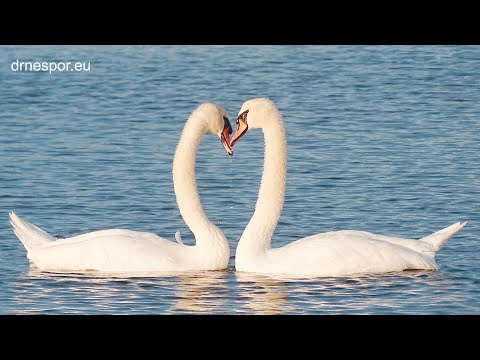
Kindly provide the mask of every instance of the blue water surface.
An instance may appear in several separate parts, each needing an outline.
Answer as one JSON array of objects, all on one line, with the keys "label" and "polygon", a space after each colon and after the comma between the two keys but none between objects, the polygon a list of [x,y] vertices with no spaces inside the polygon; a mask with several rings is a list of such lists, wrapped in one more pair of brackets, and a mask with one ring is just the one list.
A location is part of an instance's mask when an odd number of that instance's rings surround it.
[{"label": "blue water surface", "polygon": [[[0,46],[0,314],[449,314],[480,314],[480,46]],[[465,228],[447,242],[436,257],[440,270],[342,278],[292,279],[234,272],[235,247],[254,209],[263,163],[263,132],[254,130],[235,145],[235,156],[230,159],[214,136],[203,138],[197,157],[197,184],[206,213],[224,232],[231,245],[231,260],[228,270],[156,277],[115,277],[90,274],[48,274],[30,268],[25,249],[12,232],[7,213],[12,210],[53,235],[65,237],[106,228],[123,228],[152,232],[173,240],[178,229],[188,245],[195,241],[176,207],[171,175],[172,156],[186,118],[201,102],[215,102],[226,108],[233,123],[244,100],[265,95],[275,101],[284,116],[288,145],[288,173],[285,206],[271,244],[277,247],[308,235],[331,230],[354,229],[418,239],[458,221],[469,221]],[[12,71],[12,63],[18,62],[81,62],[89,65],[89,71]]]}]

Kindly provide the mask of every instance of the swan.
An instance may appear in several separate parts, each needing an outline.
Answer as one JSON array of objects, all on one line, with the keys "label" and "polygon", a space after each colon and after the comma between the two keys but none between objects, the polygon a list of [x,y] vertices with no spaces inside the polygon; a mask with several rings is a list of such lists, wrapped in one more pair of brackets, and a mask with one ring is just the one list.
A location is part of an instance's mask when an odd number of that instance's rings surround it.
[{"label": "swan", "polygon": [[232,129],[225,110],[216,104],[205,103],[198,106],[191,114],[185,124],[174,155],[172,171],[176,200],[182,217],[195,236],[195,246],[184,245],[178,231],[175,235],[177,242],[167,240],[152,233],[118,229],[100,230],[68,238],[57,239],[38,227],[22,219],[12,211],[9,215],[13,231],[23,244],[27,252],[27,257],[38,269],[54,271],[87,271],[94,270],[108,273],[151,272],[166,271],[170,272],[198,270],[219,270],[227,268],[230,254],[229,244],[222,231],[209,220],[202,207],[195,180],[195,159],[197,149],[204,134],[211,133],[219,137],[228,155],[233,155],[229,140]]},{"label": "swan", "polygon": [[231,140],[231,146],[251,129],[259,128],[263,130],[265,147],[264,154],[264,167],[254,213],[243,232],[236,249],[235,262],[236,271],[311,277],[318,276],[346,276],[358,274],[396,272],[412,269],[439,270],[435,260],[435,254],[447,240],[462,228],[467,222],[457,223],[417,240],[375,234],[365,231],[345,230],[320,233],[300,239],[281,247],[271,248],[271,238],[280,216],[283,207],[286,183],[287,161],[287,145],[282,116],[273,101],[267,98],[256,98],[245,101],[241,108],[237,120],[237,128]]}]

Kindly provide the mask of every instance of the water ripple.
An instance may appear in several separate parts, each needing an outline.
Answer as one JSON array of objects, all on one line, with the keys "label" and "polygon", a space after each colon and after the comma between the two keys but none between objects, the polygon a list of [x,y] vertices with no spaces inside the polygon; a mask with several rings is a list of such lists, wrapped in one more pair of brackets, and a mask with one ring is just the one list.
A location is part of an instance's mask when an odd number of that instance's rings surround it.
[{"label": "water ripple", "polygon": [[[479,238],[480,149],[480,46],[2,46],[0,52],[4,61],[0,76],[4,91],[0,92],[0,216],[0,313],[12,314],[480,314]],[[23,248],[10,229],[8,211],[13,210],[54,235],[69,236],[99,229],[120,227],[153,232],[170,239],[180,229],[187,243],[193,243],[193,236],[182,220],[175,203],[171,175],[171,160],[185,119],[200,102],[217,102],[225,107],[233,121],[244,99],[265,95],[275,100],[284,115],[288,146],[288,179],[284,210],[272,242],[276,247],[305,236],[329,230],[354,229],[418,238],[457,221],[468,220],[468,226],[447,242],[437,256],[440,272],[411,272],[348,278],[290,279],[234,272],[234,248],[253,212],[263,163],[263,133],[254,131],[235,146],[235,156],[229,160],[215,137],[202,139],[197,159],[197,183],[206,213],[225,233],[233,250],[229,270],[165,276],[124,277],[95,274],[62,274],[38,272],[30,268]],[[25,61],[91,61],[91,71],[82,73],[10,72],[10,62],[18,59]]]}]

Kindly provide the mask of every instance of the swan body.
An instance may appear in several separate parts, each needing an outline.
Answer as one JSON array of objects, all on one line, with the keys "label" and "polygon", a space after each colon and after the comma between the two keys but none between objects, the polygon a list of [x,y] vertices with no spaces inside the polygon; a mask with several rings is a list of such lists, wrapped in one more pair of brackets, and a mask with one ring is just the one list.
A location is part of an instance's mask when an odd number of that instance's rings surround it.
[{"label": "swan body", "polygon": [[270,99],[259,98],[246,101],[242,106],[237,119],[237,129],[231,140],[231,146],[248,131],[255,128],[261,128],[264,134],[265,144],[264,173],[263,172],[255,210],[239,241],[236,251],[235,266],[237,271],[300,276],[344,276],[357,274],[394,272],[412,269],[437,270],[438,266],[435,261],[435,255],[445,242],[466,224],[459,222],[418,240],[375,234],[365,231],[345,230],[320,233],[300,239],[282,247],[271,248],[271,239],[279,218],[283,206],[286,181],[287,157],[287,147],[282,115]]},{"label": "swan body", "polygon": [[38,227],[22,219],[13,212],[10,212],[10,222],[16,235],[27,249],[27,257],[38,269],[54,271],[87,271],[92,270],[111,273],[118,272],[142,272],[206,270],[218,270],[227,268],[230,254],[229,245],[222,231],[215,225],[209,221],[202,207],[195,183],[195,155],[202,136],[207,133],[212,133],[218,136],[228,154],[233,155],[228,138],[232,131],[225,111],[217,105],[207,103],[201,105],[192,112],[185,125],[176,150],[173,162],[173,177],[175,194],[181,215],[195,236],[196,242],[194,246],[184,245],[178,231],[175,235],[176,242],[168,240],[152,233],[118,229],[101,230],[63,239],[57,239]]}]

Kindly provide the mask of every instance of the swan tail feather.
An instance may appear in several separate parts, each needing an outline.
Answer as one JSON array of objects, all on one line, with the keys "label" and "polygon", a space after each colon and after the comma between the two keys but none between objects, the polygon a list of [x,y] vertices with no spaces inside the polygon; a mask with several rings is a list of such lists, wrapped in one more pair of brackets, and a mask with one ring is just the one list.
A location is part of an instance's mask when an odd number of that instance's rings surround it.
[{"label": "swan tail feather", "polygon": [[43,230],[32,224],[22,219],[12,211],[9,214],[10,220],[10,224],[12,225],[14,233],[22,243],[27,251],[28,251],[49,242],[55,241],[57,239]]},{"label": "swan tail feather", "polygon": [[466,225],[467,221],[462,223],[458,222],[440,230],[434,233],[420,239],[420,240],[429,244],[433,247],[436,252],[442,247],[445,242]]}]

